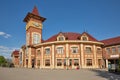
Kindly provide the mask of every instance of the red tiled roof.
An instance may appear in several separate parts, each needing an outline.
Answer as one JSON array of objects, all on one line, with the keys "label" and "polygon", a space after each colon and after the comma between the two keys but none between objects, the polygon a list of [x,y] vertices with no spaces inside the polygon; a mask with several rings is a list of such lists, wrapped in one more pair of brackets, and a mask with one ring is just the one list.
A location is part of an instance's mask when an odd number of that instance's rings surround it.
[{"label": "red tiled roof", "polygon": [[[49,42],[56,41],[57,40],[57,36],[61,33],[67,40],[80,40],[81,34],[80,33],[68,32],[63,33],[61,32],[57,34],[44,41],[45,42]],[[89,34],[85,32],[85,34],[89,37],[89,41],[98,41],[94,38]]]},{"label": "red tiled roof", "polygon": [[120,44],[120,36],[112,38],[109,39],[107,39],[100,41],[102,42],[106,45],[105,46],[111,45]]},{"label": "red tiled roof", "polygon": [[99,41],[96,39],[92,36],[86,32],[81,33],[84,34],[85,34],[89,37],[89,41]]},{"label": "red tiled roof", "polygon": [[16,56],[20,55],[19,54],[19,52],[20,51],[16,50],[14,51],[13,51],[11,56],[15,55]]},{"label": "red tiled roof", "polygon": [[36,6],[35,5],[32,11],[32,14],[39,16],[40,16],[38,10]]}]

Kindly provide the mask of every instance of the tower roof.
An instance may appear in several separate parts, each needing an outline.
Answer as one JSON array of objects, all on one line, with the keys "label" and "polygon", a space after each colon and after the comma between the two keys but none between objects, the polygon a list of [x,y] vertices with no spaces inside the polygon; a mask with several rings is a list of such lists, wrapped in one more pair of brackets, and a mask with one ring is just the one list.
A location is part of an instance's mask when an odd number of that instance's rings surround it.
[{"label": "tower roof", "polygon": [[39,12],[36,6],[35,5],[32,11],[32,14],[39,16],[40,16],[39,13]]},{"label": "tower roof", "polygon": [[30,18],[38,19],[36,20],[41,20],[43,22],[47,19],[45,18],[40,16],[38,10],[36,6],[35,5],[33,9],[31,13],[30,11],[26,16],[23,21],[26,22],[27,22],[31,19]]}]

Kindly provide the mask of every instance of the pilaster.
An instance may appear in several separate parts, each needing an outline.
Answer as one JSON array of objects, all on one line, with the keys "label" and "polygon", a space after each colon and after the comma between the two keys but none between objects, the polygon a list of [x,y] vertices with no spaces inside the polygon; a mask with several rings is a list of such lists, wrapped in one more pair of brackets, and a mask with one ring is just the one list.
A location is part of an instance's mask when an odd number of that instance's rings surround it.
[{"label": "pilaster", "polygon": [[66,59],[67,69],[69,65],[69,46],[70,45],[66,44]]},{"label": "pilaster", "polygon": [[31,61],[31,48],[28,48],[28,68],[32,68]]},{"label": "pilaster", "polygon": [[56,68],[55,67],[54,60],[55,62],[55,56],[54,53],[55,55],[54,50],[55,52],[54,47],[54,43],[52,46],[52,69]]},{"label": "pilaster", "polygon": [[93,60],[94,58],[93,62],[94,60],[94,68],[97,68],[97,62],[96,51],[96,47],[97,46],[93,45],[93,50],[94,56]]},{"label": "pilaster", "polygon": [[108,60],[106,58],[106,68],[108,68]]},{"label": "pilaster", "polygon": [[44,55],[43,45],[41,48],[41,68],[44,68],[44,63],[43,60],[44,62],[43,58],[44,56],[43,53]]},{"label": "pilaster", "polygon": [[81,68],[84,68],[84,53],[83,44],[80,44],[81,54]]}]

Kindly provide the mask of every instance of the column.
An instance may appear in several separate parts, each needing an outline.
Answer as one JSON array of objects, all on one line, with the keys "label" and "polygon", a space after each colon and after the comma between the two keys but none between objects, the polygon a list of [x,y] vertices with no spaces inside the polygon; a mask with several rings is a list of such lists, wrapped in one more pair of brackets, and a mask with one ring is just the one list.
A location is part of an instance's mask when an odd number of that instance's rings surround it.
[{"label": "column", "polygon": [[81,68],[84,68],[84,53],[83,44],[80,44],[81,54],[81,58],[80,56],[81,60]]},{"label": "column", "polygon": [[54,47],[54,43],[52,46],[52,69],[56,68],[55,67],[55,63],[54,65],[55,60],[55,56],[54,53],[55,55],[54,50],[55,52]]},{"label": "column", "polygon": [[92,59],[95,59],[91,61],[94,61],[94,68],[97,68],[97,62],[96,51],[96,46],[94,44],[93,47],[94,58]]},{"label": "column", "polygon": [[108,60],[106,58],[106,68],[108,68]]},{"label": "column", "polygon": [[66,64],[68,70],[69,64],[69,47],[67,43],[66,46]]},{"label": "column", "polygon": [[31,59],[31,48],[28,48],[28,68],[32,68]]},{"label": "column", "polygon": [[41,68],[44,68],[44,61],[43,63],[44,59],[43,61],[44,54],[43,56],[44,53],[43,46],[41,48],[41,66],[40,64]]}]

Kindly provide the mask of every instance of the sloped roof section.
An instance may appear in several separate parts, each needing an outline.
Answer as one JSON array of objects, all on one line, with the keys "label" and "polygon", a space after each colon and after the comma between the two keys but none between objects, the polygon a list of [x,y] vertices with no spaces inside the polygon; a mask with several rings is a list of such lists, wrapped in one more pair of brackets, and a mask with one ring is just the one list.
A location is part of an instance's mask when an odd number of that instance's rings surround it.
[{"label": "sloped roof section", "polygon": [[19,56],[19,52],[20,51],[16,50],[14,51],[13,51],[11,56],[15,55],[13,56]]},{"label": "sloped roof section", "polygon": [[61,32],[51,37],[44,42],[49,42],[56,41],[59,34],[63,34],[64,37],[68,40],[78,40],[78,36],[79,38],[81,34],[77,33],[69,32],[62,33],[64,32]]},{"label": "sloped roof section", "polygon": [[120,44],[120,36],[116,37],[103,40],[100,41],[103,42],[105,45],[106,46],[118,44]]},{"label": "sloped roof section", "polygon": [[[57,41],[57,36],[58,38],[59,34],[62,34],[65,38],[67,40],[80,40],[81,34],[80,33],[68,32],[63,32],[65,33],[61,32],[59,33],[55,35],[54,35],[48,39],[43,42],[48,42]],[[98,41],[96,39],[89,34],[85,32],[85,33],[88,37],[90,42],[91,41]]]}]

